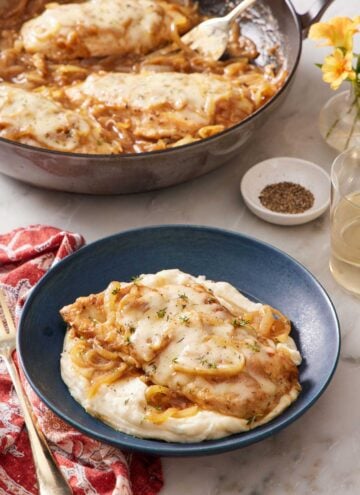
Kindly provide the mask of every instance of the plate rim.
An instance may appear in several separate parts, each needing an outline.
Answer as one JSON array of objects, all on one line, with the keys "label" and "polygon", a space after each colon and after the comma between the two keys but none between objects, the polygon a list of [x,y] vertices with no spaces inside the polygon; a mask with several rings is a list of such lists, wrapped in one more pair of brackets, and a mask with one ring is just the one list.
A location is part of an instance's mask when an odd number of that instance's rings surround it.
[{"label": "plate rim", "polygon": [[[243,233],[211,226],[192,224],[156,224],[147,226],[128,229],[101,238],[91,242],[56,263],[31,289],[21,313],[18,326],[17,337],[17,348],[21,367],[31,387],[46,406],[67,423],[77,430],[95,439],[125,450],[172,457],[185,457],[218,454],[242,448],[263,440],[287,427],[307,412],[326,390],[332,379],[338,365],[341,347],[341,335],[340,324],[336,309],[327,291],[314,275],[300,262],[282,250],[267,242]],[[276,419],[281,422],[272,426],[272,421],[248,432],[242,432],[217,439],[206,441],[189,443],[171,442],[137,437],[115,430],[115,433],[124,436],[124,440],[120,439],[111,440],[107,434],[95,433],[87,427],[81,425],[74,419],[61,412],[38,388],[24,365],[21,340],[22,330],[29,310],[37,294],[52,276],[60,271],[64,265],[71,262],[85,252],[90,251],[105,242],[139,232],[170,229],[183,230],[195,230],[233,238],[239,238],[252,243],[258,244],[275,252],[297,266],[315,285],[322,295],[328,306],[335,325],[336,349],[334,359],[326,379],[314,397],[301,408],[282,421],[280,415]],[[241,433],[252,433],[251,438],[241,438]],[[70,397],[74,400],[69,392]]]}]

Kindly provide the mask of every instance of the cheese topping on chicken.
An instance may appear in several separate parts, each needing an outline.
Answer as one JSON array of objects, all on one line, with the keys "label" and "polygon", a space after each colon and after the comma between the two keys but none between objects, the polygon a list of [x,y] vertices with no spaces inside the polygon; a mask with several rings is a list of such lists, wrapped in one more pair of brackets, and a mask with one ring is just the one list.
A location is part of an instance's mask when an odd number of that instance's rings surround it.
[{"label": "cheese topping on chicken", "polygon": [[[92,128],[88,140],[75,147],[71,136],[67,146],[60,139],[58,147],[53,139],[50,145],[40,139],[31,140],[28,135],[22,135],[23,126],[27,129],[27,122],[17,121],[20,126],[13,125],[10,139],[62,151],[74,151],[82,153],[132,154],[165,150],[214,136],[244,120],[269,101],[283,85],[287,77],[286,66],[270,63],[264,66],[257,62],[258,51],[253,41],[243,36],[237,22],[232,25],[227,51],[219,61],[213,61],[196,53],[182,42],[182,35],[206,19],[197,2],[173,0],[78,0],[53,2],[46,4],[46,0],[25,0],[1,22],[5,28],[0,31],[0,85],[7,84],[45,97],[64,108],[64,116],[70,110]],[[44,112],[34,108],[35,99],[27,98],[28,106],[24,111],[39,123]],[[273,48],[271,58],[283,60],[282,53],[275,56]]]},{"label": "cheese topping on chicken", "polygon": [[254,106],[249,99],[244,98],[242,89],[237,87],[231,80],[211,74],[198,73],[188,74],[171,72],[155,73],[145,72],[137,74],[113,73],[91,75],[84,82],[67,89],[66,94],[74,102],[87,106],[100,103],[106,107],[111,115],[123,123],[129,123],[137,137],[150,138],[165,138],[169,137],[179,139],[189,134],[193,134],[200,129],[206,126],[217,125],[221,126],[226,120],[235,122],[249,114],[254,110]]},{"label": "cheese topping on chicken", "polygon": [[47,8],[41,15],[30,20],[23,25],[21,32],[25,49],[31,53],[41,53],[54,60],[69,60],[80,57],[135,54],[146,53],[154,49],[169,38],[169,32],[168,23],[164,22],[165,11],[158,3],[152,0],[92,0],[82,3],[73,3],[61,5],[54,3],[49,4]]},{"label": "cheese topping on chicken", "polygon": [[114,146],[108,145],[101,140],[101,127],[75,112],[64,108],[58,103],[46,97],[40,93],[36,93],[6,84],[0,84],[0,136],[32,145],[39,145],[46,148],[70,152],[83,152],[90,149],[94,153],[110,153]]},{"label": "cheese topping on chicken", "polygon": [[220,437],[265,423],[283,411],[297,397],[300,390],[297,366],[302,360],[290,335],[290,323],[280,312],[268,306],[250,302],[228,283],[213,282],[175,270],[166,270],[153,275],[145,275],[130,283],[112,282],[104,293],[80,298],[73,304],[62,309],[61,314],[69,326],[61,362],[62,376],[73,396],[89,411],[121,431],[139,436],[186,442]]}]

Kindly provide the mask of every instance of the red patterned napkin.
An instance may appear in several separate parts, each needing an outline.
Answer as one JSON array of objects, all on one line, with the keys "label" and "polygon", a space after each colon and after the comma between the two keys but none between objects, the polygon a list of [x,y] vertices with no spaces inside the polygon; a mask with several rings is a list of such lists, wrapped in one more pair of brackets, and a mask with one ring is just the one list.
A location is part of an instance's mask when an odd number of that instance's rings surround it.
[{"label": "red patterned napkin", "polygon": [[[49,441],[58,463],[71,485],[74,495],[154,495],[159,492],[163,483],[160,459],[140,455],[123,453],[117,449],[89,438],[72,428],[51,412],[39,399],[25,382],[25,387],[40,425]],[[17,229],[5,235],[0,235],[0,288],[6,292],[8,302],[17,320],[29,291],[54,263],[83,246],[84,240],[80,235],[62,231],[52,227],[38,225]],[[0,495],[34,495],[38,493],[30,446],[14,390],[5,369],[4,365],[0,360]]]}]

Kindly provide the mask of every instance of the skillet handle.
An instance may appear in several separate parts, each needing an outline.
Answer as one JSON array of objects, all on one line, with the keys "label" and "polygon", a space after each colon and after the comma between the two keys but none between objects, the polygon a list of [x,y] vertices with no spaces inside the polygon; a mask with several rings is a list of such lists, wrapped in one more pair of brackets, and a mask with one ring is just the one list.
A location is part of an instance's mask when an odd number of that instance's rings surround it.
[{"label": "skillet handle", "polygon": [[303,38],[306,38],[311,25],[319,20],[330,5],[335,0],[315,0],[309,10],[303,14],[299,14],[300,24],[301,22]]}]

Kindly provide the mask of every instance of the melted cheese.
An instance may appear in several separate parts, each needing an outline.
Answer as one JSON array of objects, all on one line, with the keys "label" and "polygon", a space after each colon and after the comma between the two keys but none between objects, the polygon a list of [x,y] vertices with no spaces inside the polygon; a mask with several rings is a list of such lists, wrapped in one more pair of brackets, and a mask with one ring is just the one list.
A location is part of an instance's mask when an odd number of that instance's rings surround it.
[{"label": "melted cheese", "polygon": [[242,91],[223,77],[202,73],[185,74],[172,72],[156,73],[129,74],[117,73],[97,74],[89,76],[86,81],[68,89],[67,94],[72,101],[87,105],[87,101],[100,102],[111,109],[120,110],[124,120],[130,120],[135,135],[146,138],[182,137],[187,134],[192,134],[204,126],[216,124],[217,106],[220,102],[230,109],[232,105],[238,105],[247,108],[249,104],[242,96]]},{"label": "melted cheese", "polygon": [[[196,415],[186,418],[169,418],[161,424],[154,424],[145,419],[149,408],[145,398],[146,385],[139,377],[123,378],[114,384],[101,386],[97,395],[88,397],[89,381],[79,373],[70,356],[70,351],[78,340],[68,333],[61,359],[61,370],[63,378],[74,398],[84,406],[86,410],[121,431],[138,436],[172,441],[187,442],[218,438],[263,424],[279,414],[295,400],[299,392],[296,367],[302,360],[291,337],[279,343],[268,338],[259,337],[250,326],[233,324],[235,316],[253,312],[262,313],[263,305],[250,301],[228,283],[207,281],[202,277],[193,277],[178,270],[166,270],[153,275],[143,275],[137,283],[121,284],[125,294],[117,304],[113,295],[111,305],[115,311],[112,323],[120,327],[132,329],[127,345],[127,349],[152,382],[182,393],[201,408]],[[91,296],[91,303],[84,298],[62,310],[62,316],[74,327],[88,321],[90,313],[99,321],[99,325],[108,325],[96,296]],[[111,284],[103,297],[108,303],[114,288]],[[259,417],[252,412],[259,411]]]},{"label": "melted cheese", "polygon": [[[8,22],[16,29],[5,30],[1,44],[0,81],[44,95],[81,116],[95,129],[93,138],[79,148],[69,143],[69,150],[85,153],[140,153],[164,150],[211,137],[241,122],[268,101],[286,81],[287,72],[274,67],[261,67],[254,63],[257,53],[254,43],[232,28],[226,59],[215,62],[194,54],[179,39],[185,33],[189,33],[205,19],[197,2],[177,0],[60,0],[32,9],[25,0],[9,16]],[[15,131],[5,136],[11,139],[44,147],[49,146],[22,134],[17,123]],[[62,142],[53,149],[67,151]],[[100,129],[101,139],[96,139]]]},{"label": "melted cheese", "polygon": [[291,390],[289,394],[282,397],[276,407],[264,418],[251,424],[246,420],[221,414],[207,410],[200,410],[196,415],[182,419],[170,418],[163,423],[156,425],[146,420],[147,405],[145,398],[146,386],[140,378],[124,379],[108,387],[103,386],[95,397],[91,398],[87,397],[88,381],[79,374],[78,370],[71,360],[70,353],[73,343],[67,335],[64,344],[64,348],[61,359],[61,375],[75,400],[81,404],[88,413],[100,419],[115,429],[125,433],[143,438],[154,438],[171,442],[188,443],[220,438],[233,434],[247,431],[253,427],[267,423],[280,414],[297,398],[298,394],[297,390]]},{"label": "melted cheese", "polygon": [[15,139],[26,144],[38,145],[48,148],[63,151],[83,151],[85,142],[87,149],[99,152],[109,152],[110,148],[99,141],[100,131],[92,124],[75,112],[63,108],[60,104],[53,101],[39,93],[35,93],[6,84],[0,84],[0,136],[11,139]]},{"label": "melted cheese", "polygon": [[44,53],[47,57],[57,60],[66,60],[78,57],[117,55],[123,55],[131,53],[146,53],[157,47],[161,43],[168,38],[168,31],[164,22],[165,11],[154,0],[91,0],[83,3],[79,3],[60,5],[53,3],[39,16],[25,23],[22,28],[21,33],[25,49],[31,53]]}]

